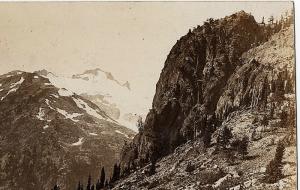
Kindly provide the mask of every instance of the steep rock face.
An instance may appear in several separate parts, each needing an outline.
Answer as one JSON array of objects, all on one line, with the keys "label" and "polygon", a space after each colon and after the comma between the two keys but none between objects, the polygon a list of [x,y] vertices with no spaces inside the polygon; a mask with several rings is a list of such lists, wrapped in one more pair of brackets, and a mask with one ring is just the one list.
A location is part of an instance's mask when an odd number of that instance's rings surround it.
[{"label": "steep rock face", "polygon": [[[187,116],[182,126],[184,127],[188,121],[194,122],[197,115],[207,120],[201,124],[196,123],[196,127],[204,126],[213,128],[213,124],[217,124],[216,130],[211,133],[211,142],[209,146],[205,147],[203,139],[198,137],[179,146],[172,153],[156,161],[154,174],[150,175],[152,163],[140,168],[134,169],[122,179],[116,183],[114,189],[131,189],[136,190],[145,189],[203,189],[207,190],[218,189],[245,189],[256,190],[295,189],[297,177],[295,107],[295,68],[294,37],[293,24],[275,34],[266,42],[243,53],[240,58],[240,64],[235,69],[222,88],[216,104],[213,116],[209,117],[203,117],[207,111],[204,107],[196,105],[192,110],[193,114]],[[282,170],[282,176],[277,182],[269,183],[265,180],[267,166],[274,157],[279,142],[284,143],[285,150],[283,155]],[[155,142],[150,135],[145,137],[141,133],[134,140],[122,155],[124,164],[126,160],[143,159],[140,146],[145,147],[151,142]],[[176,110],[180,104],[167,104],[165,112],[158,113],[152,110],[146,119],[153,125],[157,123],[156,118],[163,114],[169,118],[176,117]],[[230,129],[232,133],[228,149],[220,151],[217,139],[225,127]],[[246,158],[241,157],[234,149],[233,143],[245,137],[249,139]],[[210,121],[218,119],[219,123],[214,123]],[[145,127],[149,126],[148,122]]]},{"label": "steep rock face", "polygon": [[269,39],[269,41],[262,45],[252,49],[242,55],[242,60],[244,64],[240,67],[236,69],[235,74],[230,77],[223,93],[218,102],[216,112],[218,118],[223,119],[231,112],[241,107],[251,108],[258,107],[262,109],[274,109],[270,107],[276,107],[283,100],[285,95],[292,94],[294,93],[295,85],[294,54],[293,43],[294,45],[293,31],[293,27],[289,27],[276,34]]},{"label": "steep rock face", "polygon": [[[206,127],[208,122],[212,125],[217,125],[214,113],[219,99],[222,93],[227,81],[235,70],[237,66],[241,65],[240,56],[246,51],[260,42],[265,40],[264,36],[264,32],[251,15],[242,11],[219,20],[215,20],[209,19],[203,26],[199,26],[178,41],[174,46],[168,56],[156,87],[156,93],[153,100],[153,109],[149,112],[145,122],[144,131],[137,136],[135,140],[139,143],[131,145],[137,153],[136,157],[140,160],[147,160],[149,156],[156,155],[162,156],[171,152],[180,144],[196,135],[201,135],[201,128]],[[122,157],[125,165],[128,160],[130,148],[126,147]]]}]

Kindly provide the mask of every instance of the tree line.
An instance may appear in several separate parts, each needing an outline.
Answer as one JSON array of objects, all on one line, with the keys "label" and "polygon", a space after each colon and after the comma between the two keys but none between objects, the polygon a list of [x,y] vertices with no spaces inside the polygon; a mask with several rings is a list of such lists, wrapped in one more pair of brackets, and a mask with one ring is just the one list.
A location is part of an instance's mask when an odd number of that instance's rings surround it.
[{"label": "tree line", "polygon": [[[113,183],[120,179],[120,177],[121,169],[120,164],[114,164],[112,175],[108,180],[106,177],[105,169],[103,166],[100,173],[100,177],[98,178],[96,183],[93,183],[92,181],[92,177],[90,174],[88,177],[87,184],[85,184],[80,181],[78,183],[76,190],[96,190],[109,189],[112,187]],[[60,190],[60,189],[59,185],[55,184],[53,188],[50,190]]]}]

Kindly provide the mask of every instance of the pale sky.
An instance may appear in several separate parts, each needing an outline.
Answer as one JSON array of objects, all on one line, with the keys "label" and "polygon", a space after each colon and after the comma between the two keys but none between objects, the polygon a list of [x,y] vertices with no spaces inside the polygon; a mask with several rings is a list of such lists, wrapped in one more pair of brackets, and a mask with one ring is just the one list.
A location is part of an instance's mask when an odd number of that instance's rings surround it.
[{"label": "pale sky", "polygon": [[85,70],[98,67],[113,73],[117,79],[124,81],[128,80],[134,88],[142,94],[148,93],[153,96],[157,80],[169,51],[179,38],[187,33],[189,29],[201,24],[208,18],[220,18],[238,11],[243,10],[254,15],[257,21],[261,21],[262,16],[268,17],[272,15],[278,17],[286,11],[292,8],[292,2],[63,2],[51,2],[45,3],[33,2],[17,3],[0,3],[0,74],[16,69],[28,71],[33,71],[41,69],[46,69],[55,73],[67,75],[81,72]]}]

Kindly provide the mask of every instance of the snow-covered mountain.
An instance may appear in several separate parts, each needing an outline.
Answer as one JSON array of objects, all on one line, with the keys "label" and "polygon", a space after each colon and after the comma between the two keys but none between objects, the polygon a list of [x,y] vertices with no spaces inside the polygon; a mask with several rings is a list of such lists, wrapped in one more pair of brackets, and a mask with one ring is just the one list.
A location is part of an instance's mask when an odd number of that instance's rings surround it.
[{"label": "snow-covered mountain", "polygon": [[131,129],[136,130],[136,122],[139,116],[144,117],[148,110],[146,105],[148,101],[145,97],[140,97],[138,93],[133,89],[128,81],[124,82],[121,82],[114,77],[110,72],[106,72],[98,68],[93,70],[87,70],[80,74],[75,74],[71,76],[60,76],[44,70],[35,72],[46,77],[56,86],[67,89],[78,94],[91,101],[97,105],[108,114],[108,115],[119,123]]},{"label": "snow-covered mountain", "polygon": [[131,130],[122,126],[95,104],[81,96],[64,88],[58,88],[46,78],[36,73],[31,73],[19,71],[14,71],[0,76],[0,157],[1,163],[0,168],[0,189],[8,189],[12,190],[27,189],[51,189],[55,183],[59,183],[62,189],[75,189],[74,185],[80,180],[86,182],[86,176],[90,174],[96,177],[99,173],[102,166],[105,166],[108,172],[115,162],[117,162],[118,155],[124,142],[128,142],[136,134]]}]

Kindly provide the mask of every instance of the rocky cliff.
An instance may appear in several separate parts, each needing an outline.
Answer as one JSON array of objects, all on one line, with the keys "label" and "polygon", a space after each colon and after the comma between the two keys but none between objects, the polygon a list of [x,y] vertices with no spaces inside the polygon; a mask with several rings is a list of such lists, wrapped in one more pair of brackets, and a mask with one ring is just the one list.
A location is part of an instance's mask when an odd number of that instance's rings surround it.
[{"label": "rocky cliff", "polygon": [[[123,166],[131,168],[137,164],[142,167],[132,171],[133,173],[116,183],[116,189],[243,189],[291,189],[295,187],[296,174],[295,151],[295,100],[294,39],[293,26],[283,25],[279,27],[275,25],[266,26],[257,24],[252,16],[242,11],[228,17],[218,20],[209,19],[204,25],[191,31],[177,42],[169,54],[157,85],[153,106],[146,119],[143,130],[136,136],[131,144],[123,148],[121,159]],[[279,141],[284,141],[286,148],[283,165],[283,179],[273,184],[267,184],[264,180],[266,166],[274,156],[276,147]],[[218,151],[217,138],[226,127],[232,130],[233,137],[231,143],[229,152]],[[244,137],[250,138],[247,159],[239,158],[234,150],[233,143]],[[158,161],[155,174],[149,176],[149,170],[152,166],[146,163],[153,159]],[[209,146],[205,146],[204,137],[207,132],[213,137]]]},{"label": "rocky cliff", "polygon": [[[192,138],[200,132],[205,127],[205,123],[217,124],[215,112],[218,102],[230,77],[234,72],[236,68],[244,64],[240,59],[241,55],[252,47],[266,40],[263,29],[256,22],[252,16],[242,11],[219,20],[210,19],[201,26],[199,26],[177,41],[168,56],[156,87],[156,93],[153,100],[153,108],[148,114],[145,123],[144,131],[136,137],[132,146],[135,147],[136,156],[140,159],[147,159],[154,147],[159,147],[158,155],[162,156],[171,152],[180,144]],[[126,161],[128,158],[125,158],[128,154],[123,156]]]},{"label": "rocky cliff", "polygon": [[[177,41],[168,56],[156,87],[156,93],[153,100],[152,108],[148,114],[142,131],[136,136],[131,144],[124,147],[121,156],[121,161],[124,167],[131,167],[132,163],[142,166],[152,160],[161,158],[171,153],[179,146],[190,140],[199,141],[208,131],[215,139],[219,130],[227,126],[233,129],[236,125],[236,138],[242,135],[250,136],[258,131],[248,128],[241,131],[237,130],[239,125],[245,120],[256,123],[252,119],[272,114],[272,124],[276,123],[283,111],[292,115],[292,111],[287,107],[294,107],[294,48],[293,28],[274,25],[267,26],[258,24],[251,15],[242,11],[219,20],[208,19],[203,25],[199,26]],[[184,144],[184,148],[199,152],[193,156],[205,154],[202,145],[196,149]],[[251,119],[242,117],[242,112],[249,112]],[[127,187],[126,182],[133,184],[128,180],[118,187]],[[221,161],[222,156],[218,155],[215,159]],[[149,183],[144,186],[140,184],[139,188],[152,184],[146,179]],[[276,139],[281,139],[285,136],[278,135]],[[204,188],[203,184],[198,184],[198,188]],[[207,183],[212,187],[214,181]],[[166,177],[172,174],[168,173],[162,177]],[[269,161],[265,160],[261,164],[265,164]],[[223,176],[216,170],[217,175]],[[244,120],[239,120],[240,115]],[[176,160],[180,163],[184,160]],[[197,164],[203,164],[204,160]],[[173,182],[177,179],[168,180]],[[234,121],[230,120],[235,116]],[[164,185],[159,187],[168,187]],[[205,155],[203,158],[208,159]],[[276,138],[268,136],[268,138]]]}]

